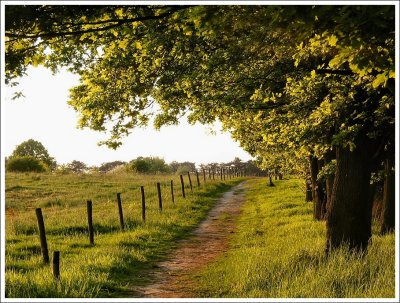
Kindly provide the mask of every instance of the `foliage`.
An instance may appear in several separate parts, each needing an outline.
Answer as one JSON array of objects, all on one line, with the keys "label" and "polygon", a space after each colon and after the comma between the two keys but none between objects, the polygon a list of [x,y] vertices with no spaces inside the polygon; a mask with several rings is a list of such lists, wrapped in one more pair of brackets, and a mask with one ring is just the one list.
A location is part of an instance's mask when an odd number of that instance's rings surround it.
[{"label": "foliage", "polygon": [[107,172],[112,170],[117,167],[121,165],[125,165],[126,163],[126,162],[116,160],[118,161],[115,161],[103,163],[99,166],[98,170],[101,172]]},{"label": "foliage", "polygon": [[185,165],[181,165],[177,167],[176,174],[181,175],[188,174],[186,173],[191,172],[193,171],[190,166]]},{"label": "foliage", "polygon": [[48,170],[49,169],[47,165],[45,163],[38,159],[34,157],[30,156],[13,156],[9,158],[8,158],[6,162],[6,170],[10,172],[44,172]]},{"label": "foliage", "polygon": [[38,141],[32,140],[34,139],[30,139],[28,140],[23,142],[17,146],[10,157],[10,158],[17,157],[24,157],[28,156],[36,159],[46,164],[49,168],[53,169],[56,167],[56,163],[54,159],[55,158],[50,157],[50,156],[47,150],[43,145],[43,144]]},{"label": "foliage", "polygon": [[[361,132],[385,141],[391,140],[394,135],[394,6],[386,5],[251,6],[43,6],[6,6],[6,80],[10,83],[24,72],[29,64],[42,64],[53,69],[66,65],[81,76],[81,83],[71,90],[71,104],[80,115],[79,125],[101,131],[110,131],[110,138],[104,143],[113,148],[120,146],[120,138],[128,134],[131,128],[147,124],[154,115],[155,127],[176,123],[181,115],[188,113],[189,121],[207,123],[219,119],[247,151],[259,159],[263,167],[278,165],[290,167],[312,151],[320,157],[332,146],[348,145],[354,148],[354,138]],[[152,109],[155,101],[160,109],[155,114]],[[105,127],[111,122],[112,128]]]},{"label": "foliage", "polygon": [[157,157],[139,157],[135,159],[131,161],[130,161],[128,165],[130,169],[139,173],[165,173],[169,172],[169,166],[165,163],[164,159]]},{"label": "foliage", "polygon": [[75,173],[81,173],[85,172],[88,168],[86,164],[84,162],[76,160],[73,160],[72,162],[67,165],[67,166],[69,169],[71,171]]},{"label": "foliage", "polygon": [[169,166],[171,171],[172,172],[180,174],[179,173],[178,171],[182,171],[182,168],[184,168],[184,173],[186,172],[194,171],[196,170],[196,166],[194,162],[184,161],[186,162],[180,162],[174,161],[170,163],[169,162]]}]

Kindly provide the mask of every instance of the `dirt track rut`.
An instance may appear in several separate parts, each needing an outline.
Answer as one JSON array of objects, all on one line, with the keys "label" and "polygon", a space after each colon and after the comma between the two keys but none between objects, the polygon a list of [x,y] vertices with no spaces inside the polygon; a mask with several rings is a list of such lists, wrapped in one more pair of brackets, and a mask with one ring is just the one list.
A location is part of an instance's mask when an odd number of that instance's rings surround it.
[{"label": "dirt track rut", "polygon": [[222,197],[211,211],[206,219],[193,231],[192,235],[185,239],[178,242],[178,246],[167,260],[158,264],[159,266],[151,275],[152,284],[135,290],[138,297],[159,298],[189,298],[194,296],[192,292],[193,287],[193,283],[189,278],[194,271],[198,270],[225,252],[228,248],[228,236],[235,231],[235,218],[241,213],[241,206],[244,200],[244,181],[227,192]]}]

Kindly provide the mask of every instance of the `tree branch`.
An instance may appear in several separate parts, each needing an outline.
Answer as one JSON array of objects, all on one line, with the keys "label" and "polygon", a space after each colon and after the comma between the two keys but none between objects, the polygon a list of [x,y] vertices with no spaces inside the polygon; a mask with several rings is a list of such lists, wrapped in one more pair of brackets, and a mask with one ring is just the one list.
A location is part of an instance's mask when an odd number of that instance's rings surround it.
[{"label": "tree branch", "polygon": [[156,15],[139,17],[135,18],[122,19],[106,20],[110,22],[115,22],[115,24],[111,24],[107,26],[96,28],[89,29],[85,30],[80,30],[64,32],[51,32],[35,34],[16,34],[9,32],[5,31],[5,36],[11,38],[35,39],[38,38],[47,38],[62,37],[74,35],[79,35],[87,33],[98,32],[105,31],[125,24],[130,23],[141,21],[162,19],[171,15],[178,11],[191,7],[193,6],[177,6],[179,7],[174,7],[169,11],[156,16]]},{"label": "tree branch", "polygon": [[353,75],[356,74],[349,70],[340,70],[322,69],[316,69],[316,74],[327,74],[344,75]]}]

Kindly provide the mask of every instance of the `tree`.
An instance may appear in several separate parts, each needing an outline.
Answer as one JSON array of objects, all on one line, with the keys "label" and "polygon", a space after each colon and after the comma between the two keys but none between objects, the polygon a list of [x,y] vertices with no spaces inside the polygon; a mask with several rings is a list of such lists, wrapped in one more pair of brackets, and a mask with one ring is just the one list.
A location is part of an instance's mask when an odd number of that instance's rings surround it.
[{"label": "tree", "polygon": [[169,172],[169,167],[165,162],[164,160],[158,157],[139,157],[129,162],[129,166],[132,170],[137,172],[140,173],[164,173]]},{"label": "tree", "polygon": [[181,162],[174,161],[169,164],[169,165],[171,172],[177,173],[180,174],[189,172],[194,171],[196,170],[196,166],[194,162],[187,162],[189,161]]},{"label": "tree", "polygon": [[[273,165],[288,166],[299,158],[301,163],[311,155],[320,161],[317,176],[327,166],[334,164],[334,177],[317,178],[324,195],[315,195],[316,215],[321,216],[326,207],[327,229],[327,251],[346,242],[352,248],[365,249],[371,236],[371,206],[365,202],[371,174],[388,155],[387,151],[394,143],[394,6],[126,6],[50,6],[12,6],[6,10],[6,79],[9,84],[24,72],[29,64],[42,64],[53,69],[66,65],[81,76],[81,84],[72,89],[70,103],[80,114],[79,126],[105,132],[107,123],[112,123],[109,140],[102,142],[113,148],[120,146],[120,138],[128,134],[131,128],[145,124],[154,116],[155,127],[177,123],[179,117],[188,112],[189,122],[209,123],[219,119],[247,151],[258,158],[264,167]],[[155,101],[160,108],[155,114],[150,110]],[[387,199],[392,203],[391,194],[386,194]]]},{"label": "tree", "polygon": [[83,162],[77,160],[73,160],[72,162],[67,165],[67,166],[72,172],[77,173],[81,173],[85,172],[88,168],[86,164]]},{"label": "tree", "polygon": [[103,163],[101,164],[98,170],[101,172],[108,172],[119,166],[127,164],[126,162],[122,161],[111,161],[113,162],[109,162]]},{"label": "tree", "polygon": [[47,150],[43,145],[43,144],[38,141],[32,140],[34,139],[30,139],[28,140],[23,142],[17,146],[10,157],[10,158],[21,157],[31,157],[38,160],[38,161],[42,161],[48,168],[53,169],[56,167],[56,163],[54,159],[55,158],[50,157],[50,156]]},{"label": "tree", "polygon": [[6,170],[12,172],[44,172],[48,170],[48,166],[44,163],[36,158],[35,158],[31,156],[13,156],[15,157],[10,157],[6,162]]}]

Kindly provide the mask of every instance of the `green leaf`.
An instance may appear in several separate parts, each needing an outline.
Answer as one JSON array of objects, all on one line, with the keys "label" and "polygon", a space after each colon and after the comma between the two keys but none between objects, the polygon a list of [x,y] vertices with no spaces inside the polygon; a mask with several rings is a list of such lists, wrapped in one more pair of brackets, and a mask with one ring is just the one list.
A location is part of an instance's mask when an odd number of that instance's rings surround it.
[{"label": "green leaf", "polygon": [[379,74],[373,82],[372,85],[373,88],[378,88],[380,86],[384,86],[386,83],[388,79],[387,71],[383,73]]},{"label": "green leaf", "polygon": [[330,46],[335,46],[338,40],[338,39],[335,35],[331,35],[328,39],[328,42]]}]

